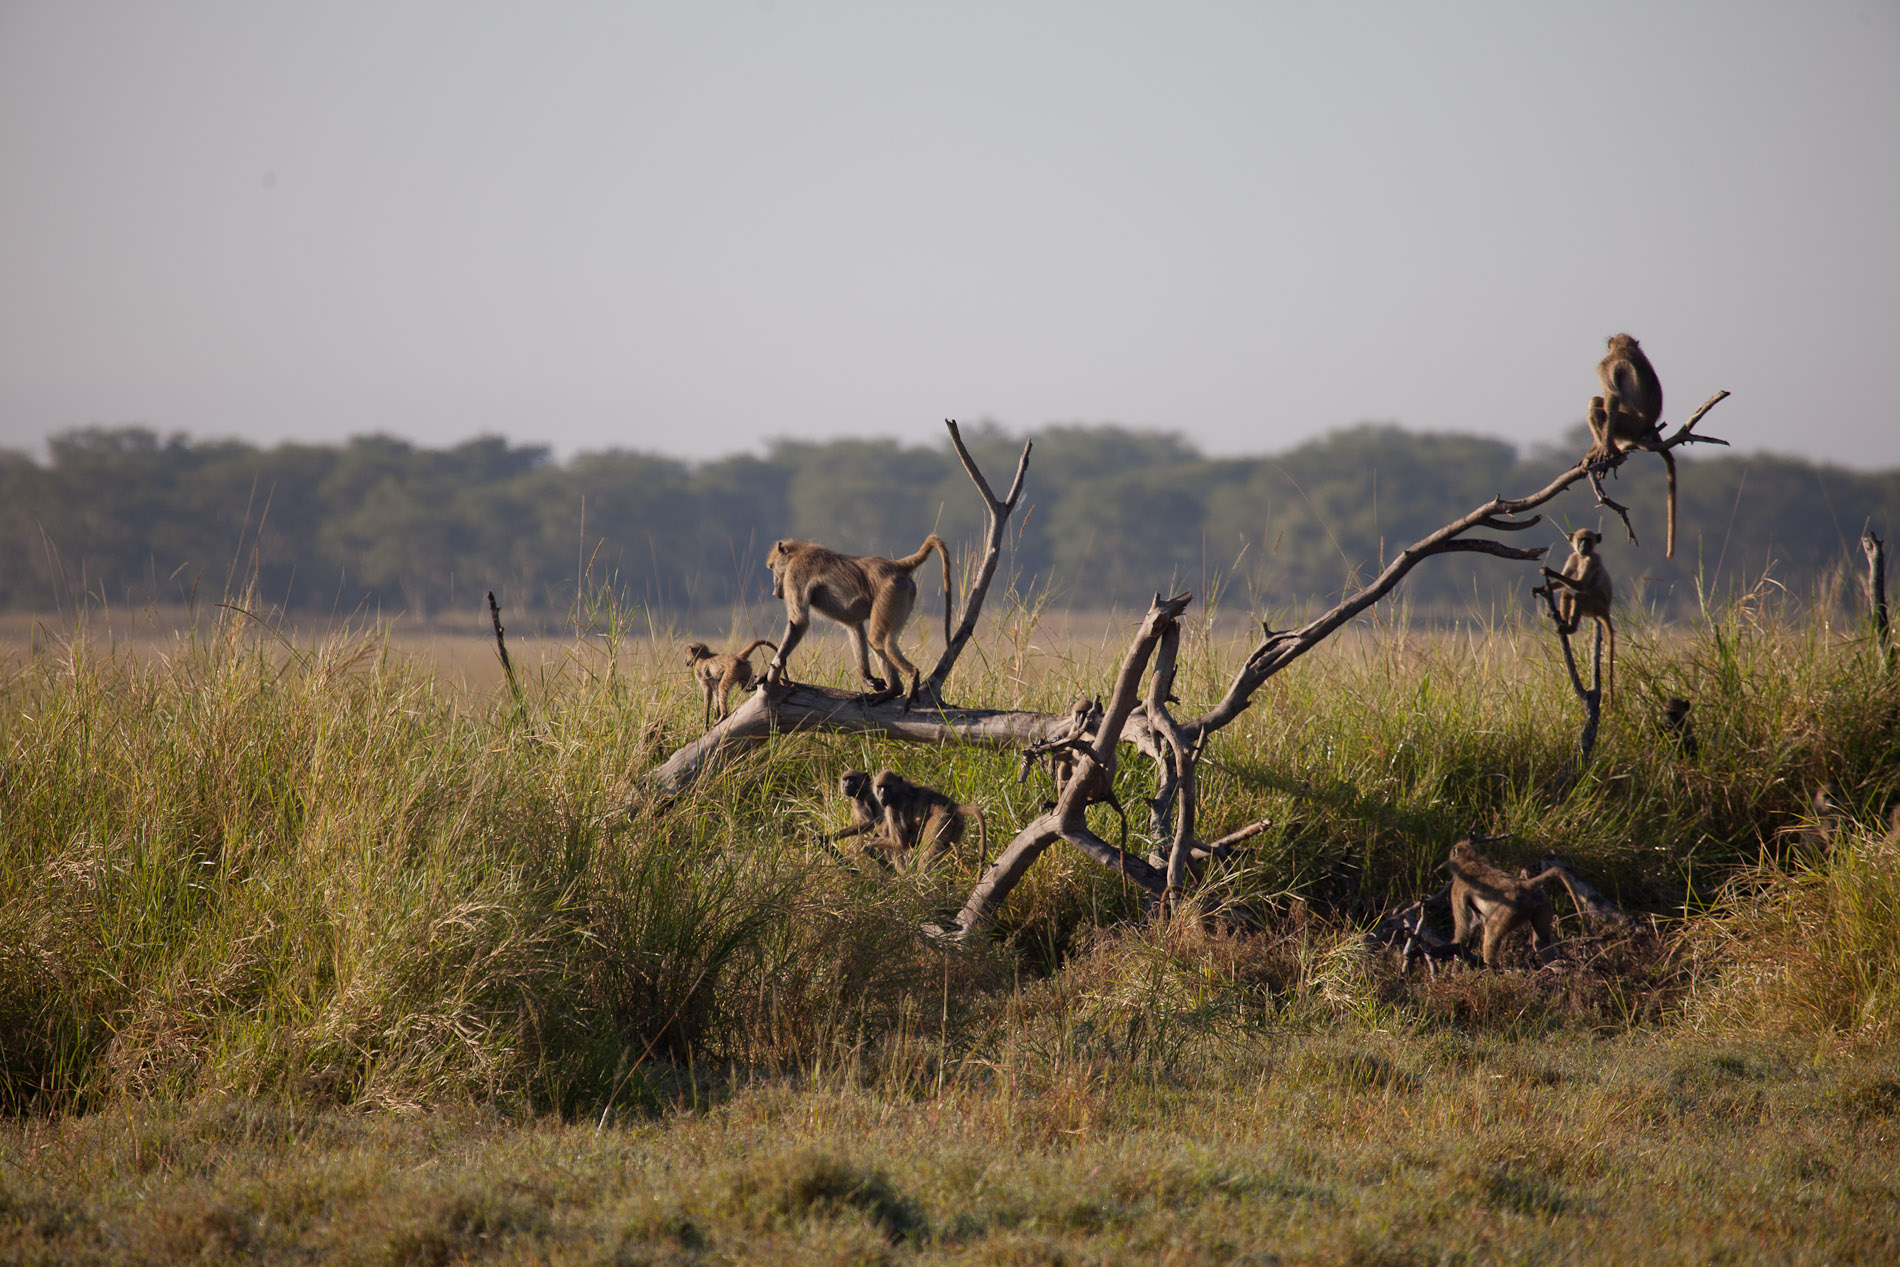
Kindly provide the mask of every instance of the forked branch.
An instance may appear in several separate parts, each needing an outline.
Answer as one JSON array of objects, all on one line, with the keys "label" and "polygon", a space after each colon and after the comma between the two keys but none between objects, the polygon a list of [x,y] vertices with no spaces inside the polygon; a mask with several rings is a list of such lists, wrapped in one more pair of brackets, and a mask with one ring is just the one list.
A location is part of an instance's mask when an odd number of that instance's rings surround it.
[{"label": "forked branch", "polygon": [[962,604],[963,616],[927,680],[931,698],[940,700],[943,686],[961,653],[974,633],[982,605],[1001,558],[1009,519],[1022,494],[1033,442],[1026,440],[1008,494],[999,500],[963,442],[957,422],[946,419],[945,423],[955,452],[984,501],[987,519],[985,552]]}]

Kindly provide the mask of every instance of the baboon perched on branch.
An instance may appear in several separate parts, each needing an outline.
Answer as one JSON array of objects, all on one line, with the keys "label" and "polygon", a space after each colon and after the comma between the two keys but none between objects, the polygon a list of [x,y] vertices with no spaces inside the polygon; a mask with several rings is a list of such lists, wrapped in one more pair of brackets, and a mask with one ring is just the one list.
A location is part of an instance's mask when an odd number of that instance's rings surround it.
[{"label": "baboon perched on branch", "polygon": [[1661,443],[1660,421],[1663,408],[1663,395],[1660,380],[1636,339],[1626,333],[1608,337],[1608,351],[1596,368],[1604,394],[1591,399],[1587,418],[1594,442],[1583,463],[1587,466],[1619,453],[1638,449],[1657,452],[1666,466],[1667,514],[1666,557],[1673,558],[1676,532],[1677,504],[1677,468],[1672,452]]},{"label": "baboon perched on branch", "polygon": [[715,692],[719,697],[718,716],[723,719],[730,712],[730,695],[733,689],[749,688],[757,678],[748,657],[760,646],[772,647],[776,651],[777,645],[765,639],[756,639],[739,653],[715,653],[703,642],[690,642],[685,646],[686,660],[705,695],[705,724],[711,725]]},{"label": "baboon perched on branch", "polygon": [[[912,574],[935,549],[943,565],[944,631],[946,644],[950,641],[952,612],[950,562],[944,540],[932,533],[914,554],[901,559],[840,554],[815,543],[791,539],[776,541],[765,560],[773,575],[773,595],[785,602],[788,626],[765,677],[771,684],[785,681],[789,656],[806,634],[814,610],[848,627],[860,676],[880,695],[900,689],[904,676],[911,680],[905,705],[914,704],[921,686],[921,673],[902,653],[897,638],[914,609],[918,591]],[[875,647],[892,682],[871,673],[868,650]]]},{"label": "baboon perched on branch", "polygon": [[1562,880],[1562,870],[1553,866],[1533,877],[1514,877],[1499,869],[1478,853],[1470,837],[1452,844],[1447,865],[1452,873],[1451,900],[1454,928],[1452,941],[1468,950],[1471,937],[1482,927],[1482,959],[1485,967],[1497,968],[1498,949],[1505,936],[1526,923],[1532,928],[1534,949],[1546,948],[1556,940],[1552,904],[1541,886],[1553,880]]},{"label": "baboon perched on branch", "polygon": [[1559,572],[1544,566],[1542,570],[1547,582],[1558,587],[1554,595],[1559,618],[1558,631],[1566,637],[1575,633],[1584,617],[1594,618],[1607,634],[1608,650],[1607,684],[1609,702],[1614,701],[1615,630],[1612,615],[1613,585],[1606,566],[1594,549],[1602,540],[1601,533],[1581,527],[1569,535],[1573,552]]}]

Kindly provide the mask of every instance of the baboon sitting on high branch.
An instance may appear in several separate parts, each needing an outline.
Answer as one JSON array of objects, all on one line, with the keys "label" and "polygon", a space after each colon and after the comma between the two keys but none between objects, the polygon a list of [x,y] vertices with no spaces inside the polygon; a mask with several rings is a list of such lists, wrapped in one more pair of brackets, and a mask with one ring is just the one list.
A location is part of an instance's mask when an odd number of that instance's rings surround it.
[{"label": "baboon sitting on high branch", "polygon": [[[814,610],[848,627],[860,676],[885,699],[900,689],[903,677],[911,679],[905,708],[916,702],[921,685],[921,672],[902,654],[897,638],[914,609],[918,590],[912,574],[935,548],[943,565],[944,631],[946,646],[951,638],[952,602],[947,548],[943,539],[932,533],[914,554],[901,559],[840,554],[818,544],[799,540],[779,540],[770,549],[766,562],[773,574],[773,595],[784,600],[789,624],[765,676],[768,683],[784,682],[790,654],[807,633]],[[867,644],[877,652],[892,680],[891,684],[871,672]]]}]

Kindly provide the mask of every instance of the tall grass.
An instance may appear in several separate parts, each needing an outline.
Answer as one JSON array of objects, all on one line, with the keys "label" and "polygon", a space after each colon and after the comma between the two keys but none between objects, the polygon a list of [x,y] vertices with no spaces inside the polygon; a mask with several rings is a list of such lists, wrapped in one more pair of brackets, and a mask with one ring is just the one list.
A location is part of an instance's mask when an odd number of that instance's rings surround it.
[{"label": "tall grass", "polygon": [[[1651,1015],[1612,985],[1401,983],[1359,944],[1353,923],[1434,887],[1447,842],[1470,825],[1512,832],[1503,861],[1556,850],[1629,904],[1668,915],[1702,908],[1743,867],[1770,860],[1822,778],[1873,808],[1900,791],[1895,680],[1865,647],[1740,609],[1695,632],[1633,624],[1595,759],[1576,768],[1577,716],[1549,637],[1533,625],[1410,634],[1399,620],[1345,634],[1276,679],[1208,751],[1201,813],[1209,833],[1262,816],[1275,825],[1217,879],[1218,892],[1273,913],[1271,936],[1246,944],[1147,930],[1139,896],[1072,852],[1052,851],[1011,899],[996,950],[946,952],[914,934],[920,919],[956,904],[984,863],[973,846],[944,872],[896,881],[823,850],[839,770],[889,765],[986,807],[994,851],[1039,808],[1045,788],[1018,782],[1014,755],[964,746],[905,747],[862,736],[785,736],[663,804],[642,794],[637,776],[697,730],[699,704],[670,644],[628,637],[617,616],[524,673],[524,699],[456,682],[370,629],[300,640],[236,611],[152,650],[115,645],[84,630],[8,662],[0,716],[0,1108],[93,1107],[121,1099],[229,1091],[381,1108],[475,1100],[598,1116],[649,1104],[661,1069],[803,1069],[878,1056],[937,1079],[951,1060],[993,1068],[1036,1014],[1164,1056],[1266,1025],[1346,1020],[1480,1024],[1487,1018]],[[1839,1003],[1800,1010],[1808,1025],[1843,1029],[1895,1006],[1893,869],[1871,839],[1814,872],[1774,878],[1785,902],[1823,901],[1843,931],[1776,989],[1799,993],[1830,964],[1865,968]],[[1128,634],[1050,637],[1029,611],[1006,609],[952,684],[969,701],[1055,709],[1107,680]],[[1209,622],[1190,638],[1178,687],[1184,714],[1216,697],[1243,651]],[[1695,699],[1696,755],[1671,747],[1654,724],[1661,698]],[[1795,937],[1765,898],[1745,913],[1764,956]],[[1141,850],[1143,769],[1126,762],[1120,788]],[[821,639],[810,664],[843,681],[843,656]]]}]

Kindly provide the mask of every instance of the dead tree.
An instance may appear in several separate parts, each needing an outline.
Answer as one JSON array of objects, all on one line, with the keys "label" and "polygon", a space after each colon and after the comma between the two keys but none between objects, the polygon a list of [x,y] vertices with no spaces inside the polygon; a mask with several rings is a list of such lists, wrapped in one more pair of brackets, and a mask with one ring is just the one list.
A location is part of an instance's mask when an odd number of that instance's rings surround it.
[{"label": "dead tree", "polygon": [[[1533,512],[1584,478],[1596,480],[1628,457],[1617,453],[1589,465],[1579,463],[1527,498],[1494,498],[1400,551],[1370,583],[1302,627],[1276,631],[1268,625],[1219,701],[1196,719],[1177,722],[1168,710],[1179,638],[1177,622],[1191,597],[1155,598],[1125,656],[1102,721],[1085,743],[1068,734],[1071,715],[956,707],[942,703],[949,674],[976,627],[982,603],[1000,557],[1008,518],[1021,496],[1031,449],[1026,443],[1007,497],[996,499],[952,422],[946,422],[954,449],[987,506],[988,548],[964,604],[963,620],[928,678],[937,708],[905,712],[899,702],[870,703],[862,695],[807,685],[762,686],[741,708],[651,772],[647,786],[661,797],[676,793],[700,774],[777,733],[802,729],[872,733],[907,741],[976,743],[1024,749],[1054,743],[1070,751],[1072,772],[1052,807],[1025,825],[980,880],[954,923],[934,930],[956,937],[986,928],[1023,874],[1048,846],[1064,840],[1146,891],[1165,910],[1190,886],[1196,863],[1221,855],[1266,824],[1253,824],[1208,845],[1196,841],[1194,765],[1210,736],[1240,717],[1266,682],[1394,590],[1414,567],[1436,554],[1481,553],[1516,562],[1541,562],[1548,547],[1522,547],[1464,535],[1474,531],[1518,532],[1542,522]],[[1171,840],[1167,853],[1150,862],[1097,837],[1084,817],[1098,790],[1112,781],[1120,743],[1128,743],[1156,766],[1157,795],[1151,804],[1152,835]],[[1692,430],[1727,391],[1710,398],[1660,446],[1670,448],[1691,442],[1725,443]],[[1151,658],[1156,662],[1155,679],[1144,701],[1139,686]]]}]

